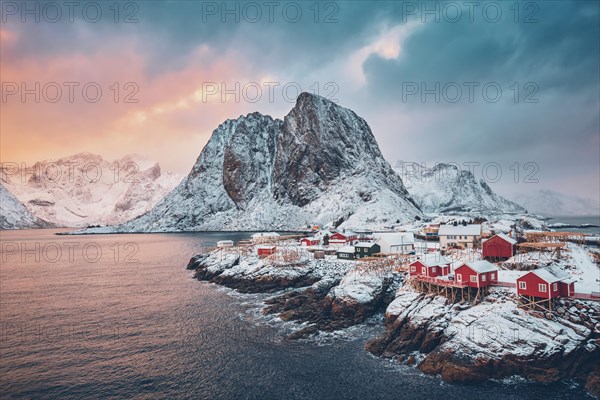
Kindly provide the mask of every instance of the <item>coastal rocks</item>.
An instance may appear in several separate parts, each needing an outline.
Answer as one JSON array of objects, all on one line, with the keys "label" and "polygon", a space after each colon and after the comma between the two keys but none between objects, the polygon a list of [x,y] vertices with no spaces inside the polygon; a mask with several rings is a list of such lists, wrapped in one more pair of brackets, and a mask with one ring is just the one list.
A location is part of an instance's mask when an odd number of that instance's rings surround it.
[{"label": "coastal rocks", "polygon": [[235,252],[226,252],[216,251],[206,255],[200,255],[193,258],[188,265],[187,269],[195,269],[194,277],[199,280],[211,282],[234,289],[244,293],[266,293],[279,291],[288,288],[293,288],[309,286],[320,279],[308,265],[285,266],[276,266],[265,264],[256,256],[244,256]]},{"label": "coastal rocks", "polygon": [[402,279],[400,274],[389,271],[370,270],[357,267],[354,262],[332,260],[307,260],[294,264],[273,264],[272,260],[255,257],[253,251],[242,254],[217,250],[207,254],[202,254],[192,258],[186,268],[195,270],[195,279],[211,282],[247,293],[271,293],[284,291],[265,301],[264,314],[277,314],[282,320],[304,322],[308,325],[289,337],[298,338],[313,334],[319,331],[332,331],[360,324],[378,312],[382,312],[393,299],[396,291],[402,285]]},{"label": "coastal rocks", "polygon": [[308,322],[311,326],[291,335],[291,338],[298,338],[315,333],[315,328],[320,331],[333,331],[362,323],[367,319],[377,313],[384,310],[389,301],[389,288],[397,285],[400,280],[399,275],[390,273],[385,274],[369,273],[362,271],[352,270],[341,279],[323,279],[305,290],[287,293],[267,300],[267,306],[264,311],[265,314],[278,313],[281,319]]},{"label": "coastal rocks", "polygon": [[[400,291],[397,298],[388,306],[386,313],[386,334],[367,343],[366,349],[375,355],[392,358],[418,351],[425,355],[418,367],[423,373],[439,375],[445,380],[451,382],[477,382],[493,378],[500,379],[515,375],[542,382],[550,382],[571,378],[586,381],[590,391],[597,390],[599,376],[589,373],[597,368],[594,362],[600,357],[600,348],[597,344],[598,334],[582,325],[573,322],[563,306],[563,316],[555,316],[554,320],[534,317],[518,308],[508,295],[491,295],[491,300],[465,309],[449,305],[444,298],[409,292]],[[598,305],[594,303],[578,304],[590,309],[590,319],[597,311]]]}]

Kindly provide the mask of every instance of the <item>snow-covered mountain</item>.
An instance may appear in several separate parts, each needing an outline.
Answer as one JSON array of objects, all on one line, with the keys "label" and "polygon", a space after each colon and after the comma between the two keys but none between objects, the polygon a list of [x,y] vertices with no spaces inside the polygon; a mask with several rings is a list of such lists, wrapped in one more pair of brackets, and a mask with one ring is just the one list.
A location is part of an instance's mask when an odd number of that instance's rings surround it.
[{"label": "snow-covered mountain", "polygon": [[353,112],[317,95],[302,93],[298,98],[295,106],[283,121],[256,113],[225,121],[214,131],[188,176],[162,201],[151,211],[132,221],[107,230],[116,231],[145,231],[297,229],[310,224],[332,224],[344,227],[361,227],[378,226],[398,220],[411,221],[422,212],[416,207],[398,176],[384,158],[367,123]]},{"label": "snow-covered mountain", "polygon": [[49,227],[52,225],[45,221],[41,220],[35,216],[11,193],[0,183],[0,229],[19,229],[40,228]]},{"label": "snow-covered mountain", "polygon": [[440,163],[431,168],[426,168],[416,163],[404,163],[395,167],[396,172],[401,176],[405,186],[415,201],[425,213],[461,213],[465,212],[482,214],[483,215],[526,212],[523,207],[496,194],[484,180],[477,181],[470,171],[460,169],[454,165]]},{"label": "snow-covered mountain", "polygon": [[1,171],[0,180],[34,215],[59,226],[78,227],[121,223],[138,216],[149,210],[179,183],[180,177],[171,173],[163,174],[159,164],[136,155],[129,155],[112,162],[105,160],[101,156],[89,153],[81,153],[72,156],[50,161],[38,162],[26,170],[16,171],[5,169]]},{"label": "snow-covered mountain", "polygon": [[565,194],[551,190],[540,190],[530,193],[516,193],[510,196],[511,199],[526,207],[528,211],[548,216],[559,216],[596,215],[600,215],[600,202],[596,199],[578,197],[578,196]]}]

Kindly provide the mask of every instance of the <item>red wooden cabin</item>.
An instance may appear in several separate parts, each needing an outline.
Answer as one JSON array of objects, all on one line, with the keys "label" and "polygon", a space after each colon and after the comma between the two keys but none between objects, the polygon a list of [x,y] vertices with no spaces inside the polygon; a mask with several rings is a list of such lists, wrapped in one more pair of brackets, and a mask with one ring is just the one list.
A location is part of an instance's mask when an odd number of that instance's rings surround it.
[{"label": "red wooden cabin", "polygon": [[464,284],[470,287],[479,288],[488,286],[493,283],[496,283],[498,278],[498,270],[495,265],[485,260],[482,260],[473,262],[464,263],[454,270],[456,282]]},{"label": "red wooden cabin", "polygon": [[508,259],[514,255],[514,247],[517,242],[513,239],[502,233],[493,236],[489,239],[483,242],[482,246],[483,254],[483,258],[488,259]]},{"label": "red wooden cabin", "polygon": [[353,232],[348,231],[344,233],[338,232],[337,232],[331,235],[330,234],[329,242],[330,244],[334,244],[343,245],[348,244],[352,245],[353,244],[359,239],[359,235]]},{"label": "red wooden cabin", "polygon": [[320,244],[320,240],[316,238],[312,237],[308,237],[300,240],[300,245],[303,246],[315,246]]},{"label": "red wooden cabin", "polygon": [[551,299],[552,298],[563,296],[567,297],[572,295],[574,292],[574,281],[568,278],[562,278],[557,276],[547,269],[541,268],[527,273],[517,279],[517,293],[518,295]]},{"label": "red wooden cabin", "polygon": [[450,262],[438,253],[433,254],[425,254],[419,259],[410,264],[410,276],[421,276],[434,277],[448,275],[450,272]]},{"label": "red wooden cabin", "polygon": [[258,256],[263,257],[271,255],[275,253],[276,249],[276,247],[274,246],[260,246],[259,248],[258,246],[257,252]]}]

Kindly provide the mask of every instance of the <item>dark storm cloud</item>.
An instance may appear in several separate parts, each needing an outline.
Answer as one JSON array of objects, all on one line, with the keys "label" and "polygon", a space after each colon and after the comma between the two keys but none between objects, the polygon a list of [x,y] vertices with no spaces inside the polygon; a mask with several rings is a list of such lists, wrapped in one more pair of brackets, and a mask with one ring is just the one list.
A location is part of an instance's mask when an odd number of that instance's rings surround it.
[{"label": "dark storm cloud", "polygon": [[[352,108],[372,125],[386,157],[393,162],[398,159],[453,161],[464,160],[497,161],[506,165],[535,158],[548,176],[583,176],[582,171],[598,171],[599,158],[600,24],[599,2],[595,1],[573,1],[519,2],[519,19],[515,22],[512,1],[492,2],[501,8],[502,16],[496,24],[485,19],[481,11],[489,2],[479,2],[471,22],[465,12],[466,2],[392,2],[364,1],[320,2],[318,19],[315,23],[314,2],[277,2],[271,22],[263,1],[257,1],[262,13],[257,22],[247,21],[254,16],[241,14],[238,23],[230,13],[222,22],[221,7],[242,9],[247,2],[164,1],[139,1],[134,23],[114,23],[109,12],[97,23],[86,22],[77,13],[75,22],[23,24],[12,20],[3,26],[17,33],[19,45],[3,49],[2,56],[15,61],[24,58],[44,59],[68,54],[90,54],[113,51],[121,45],[143,57],[147,75],[156,77],[203,63],[209,64],[221,56],[234,54],[241,72],[261,72],[247,75],[284,76],[299,80],[305,79],[317,71],[321,78],[340,82],[339,103]],[[364,64],[357,67],[364,72],[365,82],[355,82],[343,76],[343,69],[357,51],[373,44],[382,32],[403,24],[416,24],[403,43],[398,57],[384,57],[376,51],[370,51]],[[402,89],[407,82],[424,83],[429,87],[450,82],[479,82],[474,103],[467,102],[466,89],[459,103],[421,101],[418,95],[403,102]],[[450,4],[458,4],[464,13],[458,22],[452,23],[441,14],[437,23],[430,14],[421,22],[423,9],[443,9]],[[486,102],[481,95],[481,84],[496,82],[503,90],[502,99],[496,103]],[[536,84],[535,103],[523,103],[523,96],[529,92],[522,86],[529,82]],[[283,12],[290,3],[300,5],[303,15],[295,23],[293,9]],[[515,103],[510,85],[519,82],[520,100]],[[536,5],[532,23],[523,23],[529,12],[528,4]],[[205,58],[192,56],[203,45],[210,49]],[[393,118],[395,113],[401,116],[402,126]],[[216,4],[218,13],[206,14]],[[323,21],[329,14],[331,24]]]},{"label": "dark storm cloud", "polygon": [[[548,176],[582,176],[582,171],[598,171],[600,167],[598,140],[600,129],[599,113],[600,71],[600,19],[597,2],[538,2],[537,23],[514,23],[511,13],[496,23],[490,23],[480,18],[472,23],[464,19],[457,23],[431,21],[418,27],[404,44],[402,57],[388,60],[373,54],[363,65],[369,83],[365,92],[372,103],[393,104],[389,109],[411,114],[413,125],[383,133],[382,141],[391,146],[400,134],[405,142],[414,142],[409,151],[416,160],[463,161],[497,161],[507,166],[514,161],[536,160]],[[470,104],[465,87],[460,101],[455,104],[443,99],[437,104],[433,95],[426,96],[424,103],[419,93],[401,102],[402,93],[412,82],[432,89],[438,81],[442,87],[448,83],[479,82],[474,101]],[[535,95],[536,103],[515,102],[510,86],[519,81],[521,95],[528,93],[522,86],[530,81],[539,89]],[[497,83],[503,90],[502,99],[495,104],[484,99],[479,88],[489,82]],[[597,193],[598,182],[588,182]],[[424,146],[417,143],[436,143],[436,146]]]}]

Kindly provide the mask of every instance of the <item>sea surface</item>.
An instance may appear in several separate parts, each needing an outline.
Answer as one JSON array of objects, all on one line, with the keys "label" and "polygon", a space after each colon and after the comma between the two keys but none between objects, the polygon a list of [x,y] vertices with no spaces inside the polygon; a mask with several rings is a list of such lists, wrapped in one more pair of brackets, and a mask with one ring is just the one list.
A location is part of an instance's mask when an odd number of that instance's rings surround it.
[{"label": "sea surface", "polygon": [[560,223],[567,224],[574,227],[556,228],[551,228],[558,231],[564,231],[581,232],[592,235],[599,236],[600,234],[600,215],[595,216],[554,216],[547,222],[550,224]]},{"label": "sea surface", "polygon": [[384,329],[380,322],[305,341],[288,341],[283,337],[290,324],[260,316],[260,295],[244,295],[210,284],[196,281],[185,267],[190,257],[218,240],[225,239],[239,240],[249,235],[241,233],[147,234],[71,236],[55,236],[56,230],[1,231],[0,302],[0,399],[179,399],[520,399],[579,399],[588,397],[582,387],[570,382],[547,384],[528,383],[518,379],[474,385],[445,384],[438,377],[426,376],[413,368],[375,357],[364,351],[364,342]]}]

